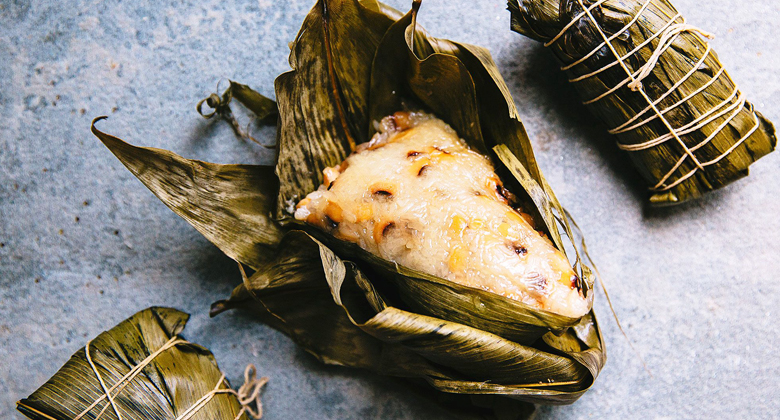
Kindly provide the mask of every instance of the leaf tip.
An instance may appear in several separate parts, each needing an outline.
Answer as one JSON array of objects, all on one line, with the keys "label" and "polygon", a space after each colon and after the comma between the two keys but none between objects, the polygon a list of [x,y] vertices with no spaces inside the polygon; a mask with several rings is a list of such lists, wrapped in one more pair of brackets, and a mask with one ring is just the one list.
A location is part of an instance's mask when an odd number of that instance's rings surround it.
[{"label": "leaf tip", "polygon": [[422,0],[413,0],[411,12],[415,19],[415,20],[421,6]]},{"label": "leaf tip", "polygon": [[104,115],[103,116],[99,116],[93,119],[91,123],[91,130],[94,134],[95,132],[96,131],[100,131],[95,128],[95,124],[99,121],[103,120],[108,118],[108,116]]},{"label": "leaf tip", "polygon": [[212,318],[230,309],[228,305],[228,300],[221,300],[213,303],[210,308],[209,315]]}]

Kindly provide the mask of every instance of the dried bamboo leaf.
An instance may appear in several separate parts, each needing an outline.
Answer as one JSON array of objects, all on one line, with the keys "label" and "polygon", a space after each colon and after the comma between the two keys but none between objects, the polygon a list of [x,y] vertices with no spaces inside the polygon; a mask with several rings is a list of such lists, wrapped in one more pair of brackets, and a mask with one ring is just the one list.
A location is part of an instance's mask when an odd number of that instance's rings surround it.
[{"label": "dried bamboo leaf", "polygon": [[531,343],[551,330],[561,333],[567,328],[576,324],[579,320],[536,309],[515,300],[485,291],[461,285],[454,282],[404,267],[381,258],[353,244],[339,240],[305,225],[299,226],[341,255],[348,255],[375,274],[375,281],[392,290],[386,292],[395,296],[412,311],[478,328],[519,343]]},{"label": "dried bamboo leaf", "polygon": [[[392,345],[385,344],[364,333],[351,322],[344,309],[334,304],[334,293],[329,285],[357,272],[351,263],[349,271],[340,259],[326,247],[302,231],[293,230],[286,234],[279,247],[278,253],[267,265],[256,272],[235,289],[230,299],[215,303],[212,307],[212,317],[228,309],[240,308],[248,310],[260,317],[263,321],[283,332],[324,363],[363,368],[386,374],[398,376],[410,376],[409,372],[423,372],[431,370],[420,356]],[[341,299],[356,300],[364,299],[363,292],[352,284],[335,295]]]},{"label": "dried bamboo leaf", "polygon": [[[410,12],[392,25],[384,36],[377,50],[371,73],[371,91],[370,116],[372,121],[379,121],[383,117],[403,108],[404,101],[416,100],[442,118],[456,130],[460,136],[470,141],[472,146],[483,153],[487,153],[478,120],[473,117],[478,113],[473,81],[464,64],[452,54],[434,54],[442,50],[451,50],[456,47],[448,41],[432,38],[423,32],[414,30],[414,14]],[[366,139],[374,132],[369,131]]]},{"label": "dried bamboo leaf", "polygon": [[387,307],[362,325],[363,329],[372,335],[384,341],[399,343],[432,361],[438,365],[445,366],[477,382],[489,382],[516,387],[520,389],[533,388],[542,383],[551,388],[558,382],[568,383],[561,388],[575,388],[583,382],[590,381],[589,372],[582,366],[572,359],[544,352],[512,342],[478,329],[394,308]]},{"label": "dried bamboo leaf", "polygon": [[232,81],[230,81],[229,89],[233,98],[239,101],[241,104],[254,113],[259,120],[275,120],[278,115],[278,110],[276,102],[262,95],[249,87],[249,86]]},{"label": "dried bamboo leaf", "polygon": [[116,137],[104,133],[96,129],[94,124],[105,117],[93,120],[92,131],[133,174],[172,210],[187,221],[228,256],[251,267],[259,267],[272,253],[281,236],[281,229],[270,217],[278,187],[278,182],[271,167],[250,165],[221,165],[186,159],[166,150],[133,146]]},{"label": "dried bamboo leaf", "polygon": [[[586,106],[609,127],[652,190],[650,202],[655,205],[672,205],[701,196],[747,175],[749,165],[775,149],[777,141],[773,125],[745,100],[698,28],[688,25],[669,0],[648,1],[632,0],[585,1],[577,0],[509,0],[513,30],[546,43],[557,57]],[[650,70],[645,79],[640,71],[646,67]],[[632,86],[631,80],[642,81]]]},{"label": "dried bamboo leaf", "polygon": [[[574,333],[558,337],[551,334],[534,347],[516,343],[477,328],[411,312],[390,306],[356,264],[341,259],[322,243],[301,231],[292,231],[285,236],[277,258],[236,290],[229,300],[217,303],[215,312],[238,307],[248,308],[262,314],[274,326],[289,335],[310,352],[325,362],[365,368],[388,375],[421,378],[446,392],[509,395],[531,402],[569,403],[575,400],[591,385],[603,363],[603,358],[594,365],[589,356],[603,353],[596,329],[585,332],[586,340],[596,345],[590,347]],[[591,327],[597,328],[591,317],[584,322]],[[337,305],[322,305],[330,299]]]},{"label": "dried bamboo leaf", "polygon": [[274,83],[280,114],[277,144],[279,149],[276,172],[281,181],[276,216],[281,219],[288,217],[287,208],[315,189],[322,183],[322,169],[340,163],[351,151],[369,122],[366,110],[371,63],[380,39],[392,21],[382,13],[363,7],[357,0],[333,1],[319,0],[306,18],[292,47],[289,61],[293,70],[279,76]]},{"label": "dried bamboo leaf", "polygon": [[[189,315],[174,309],[153,307],[137,313],[110,330],[103,333],[88,343],[90,359],[86,357],[85,347],[80,350],[50,379],[29,397],[18,402],[18,409],[29,418],[36,420],[72,420],[81,414],[83,419],[97,419],[104,410],[103,418],[116,418],[115,406],[122,419],[155,420],[166,420],[177,418],[195,405],[197,401],[217,387],[224,389],[229,387],[210,352],[206,349],[177,337],[184,328]],[[236,397],[226,393],[219,393],[200,409],[190,419],[211,420],[233,420],[241,413],[240,419],[247,419]],[[132,379],[120,382],[131,370],[172,339],[178,338],[180,342],[156,356]],[[95,371],[99,373],[106,387],[111,393],[114,405],[110,405]],[[93,371],[90,361],[96,366]],[[96,401],[94,407],[85,412]]]}]

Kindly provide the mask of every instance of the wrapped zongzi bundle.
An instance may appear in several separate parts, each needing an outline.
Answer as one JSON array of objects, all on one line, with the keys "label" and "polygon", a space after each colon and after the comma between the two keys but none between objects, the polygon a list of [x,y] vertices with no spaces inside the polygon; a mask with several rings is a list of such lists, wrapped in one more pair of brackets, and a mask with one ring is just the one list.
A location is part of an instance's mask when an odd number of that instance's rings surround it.
[{"label": "wrapped zongzi bundle", "polygon": [[[213,304],[212,315],[239,307],[283,332],[323,362],[368,369],[384,374],[426,382],[436,390],[479,400],[480,407],[515,407],[505,397],[547,404],[572,403],[592,386],[606,359],[604,345],[592,308],[594,276],[579,233],[541,174],[511,96],[489,53],[483,48],[430,37],[416,25],[417,7],[404,16],[372,0],[319,0],[307,16],[290,52],[291,71],[278,76],[275,83],[279,119],[275,166],[220,165],[186,159],[167,151],[132,146],[93,127],[93,133],[158,197],[240,265],[244,279],[229,299]],[[521,411],[510,409],[501,418],[516,418]],[[225,109],[218,96],[209,105]]]},{"label": "wrapped zongzi bundle", "polygon": [[542,42],[553,51],[586,106],[610,128],[609,132],[617,136],[618,146],[629,154],[636,167],[647,181],[652,192],[651,203],[658,205],[676,204],[702,195],[747,175],[749,165],[775,149],[776,141],[774,127],[746,99],[724,69],[707,40],[711,35],[687,22],[668,0],[509,0],[509,8],[512,14],[512,29]]},{"label": "wrapped zongzi bundle", "polygon": [[[178,335],[184,328],[189,315],[172,308],[151,307],[136,314],[90,341],[80,350],[50,379],[29,397],[17,402],[18,410],[33,420],[70,420],[107,418],[128,419],[163,420],[177,419],[182,420],[248,420],[251,413],[255,419],[261,417],[258,392],[267,379],[254,379],[254,366],[247,369],[247,383],[237,392],[232,390],[211,353],[207,349],[187,341]],[[257,402],[257,407],[243,406],[239,401],[238,395],[248,404]]]}]

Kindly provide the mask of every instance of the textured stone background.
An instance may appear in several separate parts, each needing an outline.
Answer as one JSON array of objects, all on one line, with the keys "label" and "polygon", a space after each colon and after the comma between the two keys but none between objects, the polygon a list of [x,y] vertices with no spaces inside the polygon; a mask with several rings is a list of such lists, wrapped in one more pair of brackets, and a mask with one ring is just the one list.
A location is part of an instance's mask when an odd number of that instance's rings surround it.
[{"label": "textured stone background", "polygon": [[[177,307],[194,314],[185,336],[213,350],[233,384],[239,384],[243,365],[253,361],[271,380],[264,397],[267,419],[310,418],[355,419],[447,418],[396,381],[351,370],[322,366],[282,335],[239,314],[229,313],[210,320],[207,315],[208,304],[227,295],[240,278],[234,264],[150,194],[89,132],[89,121],[97,115],[111,115],[100,127],[137,144],[167,148],[188,157],[225,163],[268,163],[271,153],[236,139],[225,123],[204,121],[193,111],[197,101],[215,89],[218,80],[229,78],[247,83],[272,96],[273,77],[287,69],[287,48],[312,2],[206,0],[182,2],[52,1],[0,0],[0,361],[0,418],[16,418],[14,402],[34,391],[91,337],[150,304]],[[596,303],[610,358],[593,390],[572,406],[541,409],[540,418],[773,418],[780,410],[778,338],[775,328],[778,316],[780,227],[777,215],[780,198],[780,154],[774,153],[752,167],[752,176],[702,200],[672,209],[647,209],[637,175],[598,125],[578,104],[551,57],[540,46],[510,31],[504,1],[426,0],[420,21],[435,35],[483,45],[491,50],[518,104],[543,169],[560,199],[580,222],[627,333],[654,376],[649,376],[616,327],[601,293]],[[780,6],[773,0],[681,0],[675,3],[691,22],[718,34],[713,46],[749,98],[769,118],[780,122],[780,34],[774,22],[780,21]],[[260,129],[256,136],[272,142],[274,129]],[[393,0],[389,3],[406,10],[410,1]]]}]

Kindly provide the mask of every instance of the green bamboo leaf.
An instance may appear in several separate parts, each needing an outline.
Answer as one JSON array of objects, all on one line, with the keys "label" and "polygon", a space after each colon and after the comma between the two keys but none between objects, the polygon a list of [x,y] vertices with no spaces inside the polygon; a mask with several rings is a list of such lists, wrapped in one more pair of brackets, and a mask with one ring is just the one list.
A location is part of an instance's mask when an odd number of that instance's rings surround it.
[{"label": "green bamboo leaf", "polygon": [[347,275],[355,276],[358,270],[352,263],[345,263],[326,247],[302,231],[292,230],[284,236],[276,256],[236,288],[228,300],[217,302],[212,306],[212,317],[228,309],[241,308],[252,312],[266,323],[283,332],[324,363],[369,369],[376,372],[398,376],[417,376],[409,373],[420,373],[432,370],[422,358],[394,345],[387,345],[366,334],[354,325],[343,308],[334,303],[334,299],[356,301],[366,301],[365,293],[353,283],[342,289],[341,284]]},{"label": "green bamboo leaf", "polygon": [[299,227],[331,248],[339,255],[348,255],[376,275],[373,282],[393,289],[391,294],[411,310],[415,312],[478,328],[519,343],[531,343],[549,331],[553,330],[560,334],[567,328],[577,324],[580,320],[537,309],[520,302],[496,294],[462,285],[393,263],[364,250],[355,244],[339,240],[301,223]]},{"label": "green bamboo leaf", "polygon": [[[216,388],[229,388],[213,356],[207,349],[181,339],[178,335],[184,328],[189,315],[174,309],[153,307],[136,314],[90,341],[87,347],[81,349],[50,379],[29,397],[18,402],[18,409],[29,418],[36,420],[71,420],[81,415],[84,420],[101,417],[145,420],[167,420],[176,418],[195,406],[196,402]],[[227,392],[214,395],[191,419],[204,420],[220,420],[247,419],[236,397]],[[173,340],[177,343],[152,359],[136,376],[120,381],[156,351]],[[112,395],[113,406],[109,402],[104,388]],[[85,352],[89,349],[89,359]]]},{"label": "green bamboo leaf", "polygon": [[537,179],[542,178],[532,149],[530,140],[522,123],[517,109],[508,87],[502,77],[489,51],[485,48],[468,44],[452,42],[457,48],[452,51],[468,69],[475,83],[479,106],[479,119],[490,123],[481,124],[486,144],[490,149],[500,144],[505,144],[514,155],[526,166],[533,177]]},{"label": "green bamboo leaf", "polygon": [[271,167],[250,165],[221,165],[186,159],[166,150],[133,146],[116,137],[99,131],[94,124],[105,117],[100,117],[93,120],[92,131],[133,174],[163,202],[230,257],[251,267],[258,267],[270,256],[281,237],[281,230],[270,217],[279,185]]},{"label": "green bamboo leaf", "polygon": [[378,121],[383,117],[403,108],[404,101],[412,100],[428,108],[450,125],[477,150],[486,153],[479,121],[474,116],[478,113],[474,83],[465,65],[453,55],[436,52],[451,50],[455,46],[448,41],[436,39],[428,36],[425,32],[416,28],[414,20],[415,14],[410,12],[392,25],[384,36],[376,54],[371,73],[371,119]]},{"label": "green bamboo leaf", "polygon": [[481,330],[463,325],[394,308],[386,308],[361,326],[370,334],[384,341],[395,342],[413,350],[439,365],[446,366],[476,381],[483,381],[520,386],[527,385],[532,388],[541,383],[551,387],[553,383],[566,383],[562,388],[569,388],[590,380],[588,371],[572,359],[544,352],[518,344]]}]

